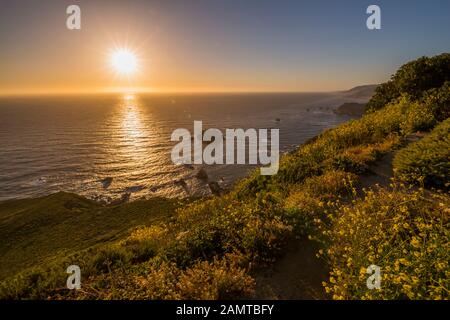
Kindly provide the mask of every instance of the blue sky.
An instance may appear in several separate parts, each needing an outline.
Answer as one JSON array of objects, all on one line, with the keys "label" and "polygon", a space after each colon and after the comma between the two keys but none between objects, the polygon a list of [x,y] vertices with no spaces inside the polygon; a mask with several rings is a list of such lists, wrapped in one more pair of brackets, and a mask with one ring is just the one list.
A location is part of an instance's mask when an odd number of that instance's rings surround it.
[{"label": "blue sky", "polygon": [[[432,55],[450,51],[450,0],[420,1],[393,0],[387,1],[343,0],[286,1],[250,0],[145,1],[139,0],[118,1],[0,0],[0,85],[7,90],[31,90],[35,88],[94,88],[129,85],[163,90],[262,91],[317,91],[345,89],[356,85],[386,81],[394,70],[405,62],[423,55]],[[126,46],[136,51],[142,63],[142,73],[134,79],[114,79],[106,68],[107,52],[113,46]],[[82,31],[70,31],[65,28],[65,7],[70,4],[79,4],[82,11]],[[371,31],[366,28],[366,7],[374,3],[381,7],[382,30]]]}]

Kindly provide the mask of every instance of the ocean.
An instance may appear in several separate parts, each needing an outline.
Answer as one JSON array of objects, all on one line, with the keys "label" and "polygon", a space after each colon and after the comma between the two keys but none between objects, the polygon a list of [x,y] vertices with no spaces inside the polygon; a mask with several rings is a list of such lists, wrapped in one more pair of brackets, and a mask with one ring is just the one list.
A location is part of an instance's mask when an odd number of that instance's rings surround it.
[{"label": "ocean", "polygon": [[[178,197],[207,195],[211,193],[208,182],[214,181],[225,188],[246,175],[255,166],[245,165],[211,165],[177,166],[172,163],[170,154],[175,143],[170,140],[172,131],[177,128],[185,128],[193,132],[193,120],[202,120],[204,128],[280,129],[280,152],[287,152],[328,128],[334,127],[351,118],[344,115],[336,115],[333,111],[340,103],[353,101],[341,93],[237,94],[121,94],[53,96],[0,97],[0,201],[11,199],[43,196],[60,191],[73,192],[94,199],[110,201],[128,193],[134,199],[156,196]],[[195,176],[203,167],[208,179],[200,179]]]}]

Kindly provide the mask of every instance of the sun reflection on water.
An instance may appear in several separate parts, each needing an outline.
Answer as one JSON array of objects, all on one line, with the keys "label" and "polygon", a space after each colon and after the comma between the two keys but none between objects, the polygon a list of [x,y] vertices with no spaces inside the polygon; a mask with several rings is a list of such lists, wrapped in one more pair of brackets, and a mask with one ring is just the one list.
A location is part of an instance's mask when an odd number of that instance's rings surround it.
[{"label": "sun reflection on water", "polygon": [[135,95],[133,94],[126,94],[123,96],[123,100],[126,101],[132,101],[136,99]]},{"label": "sun reflection on water", "polygon": [[130,142],[134,145],[139,145],[139,139],[145,138],[145,134],[143,126],[142,113],[140,109],[139,101],[137,100],[136,96],[131,94],[123,95],[122,102],[123,107],[122,124],[122,129],[124,140]]}]

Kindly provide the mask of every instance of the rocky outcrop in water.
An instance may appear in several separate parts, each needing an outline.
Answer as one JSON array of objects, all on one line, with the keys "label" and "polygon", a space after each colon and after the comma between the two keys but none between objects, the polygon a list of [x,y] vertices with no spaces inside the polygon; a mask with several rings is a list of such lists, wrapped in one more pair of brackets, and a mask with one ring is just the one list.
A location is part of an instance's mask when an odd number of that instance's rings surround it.
[{"label": "rocky outcrop in water", "polygon": [[112,184],[113,180],[113,178],[111,177],[107,177],[101,180],[100,181],[100,182],[102,185],[104,189],[106,189]]},{"label": "rocky outcrop in water", "polygon": [[137,186],[133,186],[125,188],[125,193],[135,193],[141,191],[145,189],[145,186],[141,185],[135,185]]},{"label": "rocky outcrop in water", "polygon": [[195,174],[195,177],[201,180],[206,180],[204,181],[208,180],[208,176],[206,170],[202,168]]}]

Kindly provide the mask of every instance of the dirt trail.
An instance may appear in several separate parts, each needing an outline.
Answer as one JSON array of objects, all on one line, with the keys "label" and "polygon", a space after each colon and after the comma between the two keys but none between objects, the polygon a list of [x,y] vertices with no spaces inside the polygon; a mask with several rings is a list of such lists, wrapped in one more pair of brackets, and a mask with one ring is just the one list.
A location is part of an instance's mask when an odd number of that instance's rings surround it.
[{"label": "dirt trail", "polygon": [[259,272],[256,277],[257,284],[256,289],[256,299],[293,300],[320,299],[326,298],[321,282],[327,280],[328,270],[326,265],[323,260],[317,258],[318,244],[312,241],[303,239],[291,242],[288,247],[284,256],[282,257],[269,269]]},{"label": "dirt trail", "polygon": [[[393,176],[393,169],[392,162],[395,155],[398,150],[394,150],[384,155],[380,160],[369,166],[367,172],[359,177],[359,182],[357,188],[359,195],[362,196],[364,187],[366,189],[378,185],[382,187],[387,187],[391,184],[391,179]],[[406,137],[402,146],[402,148],[411,143],[419,140],[425,136],[421,133],[414,133],[416,134],[411,134]]]},{"label": "dirt trail", "polygon": [[[257,285],[255,299],[262,299],[304,300],[309,299],[328,299],[321,282],[328,280],[328,267],[325,261],[316,257],[316,254],[319,249],[317,243],[305,239],[293,241],[289,244],[284,255],[268,269],[257,273],[256,278]],[[396,152],[395,150],[384,155],[381,159],[370,165],[366,173],[360,176],[359,183],[357,189],[359,196],[363,196],[363,188],[369,188],[378,185],[382,187],[388,187],[393,176],[393,171],[392,162]],[[412,134],[405,139],[405,145],[419,140],[424,136],[421,134]]]}]

